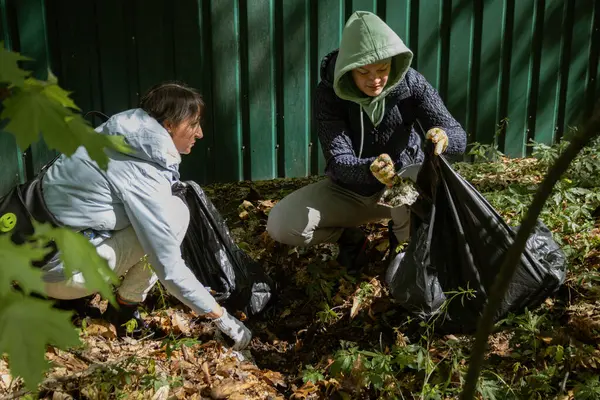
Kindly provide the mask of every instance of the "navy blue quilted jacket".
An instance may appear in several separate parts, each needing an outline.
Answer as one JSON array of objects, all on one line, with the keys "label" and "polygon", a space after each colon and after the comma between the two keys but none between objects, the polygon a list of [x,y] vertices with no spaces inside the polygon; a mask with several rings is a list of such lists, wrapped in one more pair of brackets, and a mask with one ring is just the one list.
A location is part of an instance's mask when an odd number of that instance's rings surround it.
[{"label": "navy blue quilted jacket", "polygon": [[384,116],[381,122],[375,127],[369,118],[363,118],[363,145],[361,157],[358,158],[361,139],[361,106],[354,102],[342,99],[336,95],[333,87],[335,66],[338,55],[338,49],[324,57],[321,64],[321,80],[316,89],[316,96],[313,110],[318,129],[318,134],[326,162],[326,173],[336,184],[364,196],[370,196],[383,189],[383,185],[370,173],[369,166],[377,156],[383,153],[389,154],[396,164],[397,170],[406,165],[423,161],[424,155],[422,148],[423,136],[430,128],[439,127],[447,133],[449,141],[446,154],[462,154],[466,147],[466,134],[463,128],[448,111],[438,93],[426,80],[423,76],[410,67],[403,78],[385,98]]}]

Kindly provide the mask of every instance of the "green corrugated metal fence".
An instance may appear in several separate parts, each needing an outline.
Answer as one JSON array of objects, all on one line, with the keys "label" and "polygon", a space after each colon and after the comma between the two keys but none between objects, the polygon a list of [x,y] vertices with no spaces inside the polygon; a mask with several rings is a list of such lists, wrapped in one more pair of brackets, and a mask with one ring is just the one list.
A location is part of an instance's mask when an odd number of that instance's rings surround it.
[{"label": "green corrugated metal fence", "polygon": [[[490,144],[501,120],[508,119],[505,132],[499,138],[501,149],[511,156],[525,156],[529,139],[551,144],[590,111],[600,89],[597,82],[599,46],[600,0],[181,0],[6,0],[16,11],[20,46],[12,46],[29,55],[45,55],[62,85],[72,91],[77,104],[84,110],[98,109],[110,114],[136,105],[139,95],[154,83],[168,79],[180,79],[201,90],[210,104],[204,139],[182,165],[183,176],[201,183],[303,176],[322,173],[324,165],[311,116],[312,99],[319,76],[320,58],[338,46],[345,21],[354,10],[375,11],[401,36],[415,54],[413,65],[438,89],[449,108],[467,130],[471,140]],[[2,133],[2,157],[15,166],[18,152]],[[27,40],[46,40],[40,33],[40,11],[46,8],[46,36],[50,51]],[[38,152],[30,162],[32,171],[45,159],[46,153]],[[35,31],[35,36],[23,36],[25,30]],[[2,176],[3,183],[11,180]]]}]

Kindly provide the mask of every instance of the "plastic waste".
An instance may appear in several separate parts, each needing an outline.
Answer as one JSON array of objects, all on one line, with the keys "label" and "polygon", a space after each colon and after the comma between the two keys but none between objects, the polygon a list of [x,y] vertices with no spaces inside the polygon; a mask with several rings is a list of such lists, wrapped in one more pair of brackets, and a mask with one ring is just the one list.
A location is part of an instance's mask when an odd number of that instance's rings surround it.
[{"label": "plastic waste", "polygon": [[[418,199],[411,207],[411,238],[405,252],[399,254],[391,261],[386,274],[386,282],[395,301],[423,320],[429,320],[438,314],[437,325],[456,331],[473,331],[484,308],[489,294],[507,251],[512,244],[516,233],[478,191],[455,171],[444,157],[427,155],[418,175],[416,185],[420,194]],[[529,240],[501,307],[495,317],[496,322],[511,312],[515,313],[537,306],[564,283],[567,265],[566,257],[544,224],[540,220]],[[474,290],[474,297],[465,295],[466,290]]]},{"label": "plastic waste", "polygon": [[188,266],[203,285],[208,288],[218,302],[233,310],[239,310],[248,315],[254,315],[262,312],[272,297],[273,282],[263,270],[261,266],[246,253],[238,247],[230,234],[227,224],[219,212],[198,184],[192,181],[178,182],[173,187],[173,193],[182,199],[187,205],[190,211],[190,223],[182,245],[182,256]]}]

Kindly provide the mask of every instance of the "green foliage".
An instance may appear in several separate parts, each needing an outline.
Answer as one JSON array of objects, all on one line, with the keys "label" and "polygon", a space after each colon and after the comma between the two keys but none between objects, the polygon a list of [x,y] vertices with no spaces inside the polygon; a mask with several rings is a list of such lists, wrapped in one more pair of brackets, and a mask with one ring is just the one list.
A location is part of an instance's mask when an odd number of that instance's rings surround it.
[{"label": "green foliage", "polygon": [[311,365],[306,365],[303,371],[302,372],[302,379],[304,383],[309,382],[315,383],[315,384],[320,381],[325,379],[324,375],[317,369],[316,369]]},{"label": "green foliage", "polygon": [[540,338],[540,334],[546,321],[545,316],[533,313],[530,310],[526,309],[523,314],[517,315],[511,314],[505,319],[498,324],[505,323],[513,328],[514,335],[511,339],[511,343],[521,355],[529,357],[536,358],[538,354],[538,351],[543,343]]},{"label": "green foliage", "polygon": [[63,228],[54,228],[48,224],[34,224],[36,227],[36,236],[46,241],[54,240],[61,251],[60,257],[63,262],[66,273],[69,276],[80,272],[84,276],[87,288],[98,292],[106,298],[110,299],[116,305],[111,288],[106,282],[117,284],[119,279],[109,267],[106,262],[96,251],[94,246],[87,240],[85,236],[71,230]]},{"label": "green foliage", "polygon": [[198,340],[193,338],[184,338],[178,339],[173,336],[173,334],[169,334],[168,336],[163,339],[161,344],[165,349],[165,353],[168,359],[170,359],[174,351],[180,350],[183,346],[187,347],[191,347],[197,344],[202,343]]},{"label": "green foliage", "polygon": [[[466,357],[457,340],[450,340],[437,344],[438,350],[445,354],[442,358],[434,356],[430,350],[435,339],[434,328],[438,319],[443,318],[450,303],[474,296],[474,291],[468,288],[446,293],[447,299],[439,313],[423,324],[424,333],[418,343],[411,344],[403,343],[394,345],[391,349],[366,350],[351,342],[341,341],[341,347],[334,355],[334,360],[328,372],[331,377],[351,377],[360,390],[371,389],[380,394],[386,394],[395,398],[409,392],[418,399],[443,399],[459,393]],[[483,396],[495,396],[507,385],[499,379],[482,379],[477,391]],[[362,291],[368,297],[371,286],[365,283],[357,295]],[[416,377],[421,386],[417,385]]]},{"label": "green foliage", "polygon": [[10,120],[4,129],[14,135],[19,146],[24,149],[37,140],[41,131],[49,148],[55,149],[69,156],[73,154],[79,146],[84,145],[91,158],[96,161],[101,168],[105,169],[109,160],[103,149],[110,148],[122,152],[128,152],[123,136],[103,135],[97,134],[86,120],[80,114],[76,114],[67,107],[76,108],[68,93],[59,87],[55,78],[51,75],[48,81],[40,81],[33,78],[26,79],[23,88],[14,88],[14,94],[3,102],[4,109],[0,116],[0,120]]},{"label": "green foliage", "polygon": [[477,388],[477,392],[480,394],[482,399],[491,400],[496,400],[500,398],[498,397],[503,389],[500,386],[495,380],[480,378],[478,382]]},{"label": "green foliage", "polygon": [[350,278],[339,270],[333,270],[324,268],[322,263],[312,263],[307,266],[308,280],[308,284],[305,289],[307,294],[311,300],[321,300],[324,295],[327,301],[331,301],[336,280],[343,277]]},{"label": "green foliage", "polygon": [[470,145],[470,149],[467,154],[473,156],[476,163],[481,162],[496,162],[501,160],[504,155],[498,148],[499,147],[498,140],[499,136],[504,132],[508,123],[508,119],[504,118],[498,125],[497,129],[494,136],[493,142],[490,144],[484,144],[476,142]]},{"label": "green foliage", "polygon": [[[110,284],[118,282],[116,276],[84,236],[65,228],[54,228],[49,225],[35,224],[36,232],[27,243],[17,246],[5,235],[0,235],[0,257],[2,264],[0,271],[0,354],[7,353],[13,375],[22,377],[27,388],[34,390],[48,366],[44,359],[46,346],[50,344],[64,348],[79,344],[77,332],[70,322],[69,313],[53,309],[51,301],[27,296],[33,292],[43,296],[45,292],[41,271],[32,266],[32,262],[42,259],[48,252],[47,243],[55,241],[67,273],[81,272],[89,289],[100,293],[115,304]],[[105,149],[123,152],[129,151],[122,137],[97,134],[77,111],[79,110],[67,92],[60,87],[55,77],[50,72],[48,80],[42,81],[30,78],[30,73],[19,68],[18,61],[30,60],[17,53],[9,51],[0,43],[0,85],[7,89],[9,95],[4,101],[0,122],[8,121],[4,129],[14,135],[19,146],[24,149],[39,139],[40,131],[48,146],[70,156],[81,145],[85,146],[90,156],[102,168],[106,168],[108,161]],[[20,292],[15,288],[14,283],[18,285]]]},{"label": "green foliage", "polygon": [[317,312],[317,316],[322,323],[328,325],[337,322],[340,318],[342,316],[333,309],[324,301],[321,305],[322,310]]},{"label": "green foliage", "polygon": [[361,282],[359,289],[357,293],[358,303],[361,304],[368,300],[370,300],[372,296],[373,296],[375,292],[375,288],[374,287],[371,283],[367,282]]},{"label": "green foliage", "polygon": [[[565,176],[569,180],[574,184],[580,187],[600,187],[600,138],[596,138],[586,147],[581,152],[571,164]],[[566,138],[555,145],[551,146],[533,141],[529,142],[533,150],[532,156],[539,160],[539,166],[545,171],[549,168],[570,143]]]},{"label": "green foliage", "polygon": [[30,74],[18,67],[18,62],[30,60],[30,58],[21,55],[17,53],[6,50],[3,42],[0,42],[0,83],[5,82],[20,87],[24,86],[25,77],[26,77]]},{"label": "green foliage", "polygon": [[586,379],[584,383],[578,383],[574,389],[575,395],[575,400],[591,400],[600,398],[600,378],[596,375],[590,377]]},{"label": "green foliage", "polygon": [[471,144],[471,148],[467,154],[474,156],[474,162],[495,162],[500,160],[504,155],[503,153],[499,151],[495,145],[489,145],[477,143]]},{"label": "green foliage", "polygon": [[44,358],[47,343],[64,348],[77,345],[79,341],[78,335],[70,322],[70,313],[53,309],[51,303],[45,300],[29,297],[13,292],[0,298],[0,352],[6,352],[9,356],[10,365],[13,374],[23,377],[28,386],[32,388],[42,379],[42,373],[48,366]]},{"label": "green foliage", "polygon": [[49,249],[40,248],[36,243],[28,243],[18,246],[11,241],[9,235],[0,235],[0,260],[10,260],[10,262],[3,262],[2,268],[0,268],[0,299],[11,294],[13,282],[17,282],[25,294],[33,292],[40,294],[46,293],[44,287],[42,280],[42,272],[31,265],[32,261],[40,260],[48,253]]}]

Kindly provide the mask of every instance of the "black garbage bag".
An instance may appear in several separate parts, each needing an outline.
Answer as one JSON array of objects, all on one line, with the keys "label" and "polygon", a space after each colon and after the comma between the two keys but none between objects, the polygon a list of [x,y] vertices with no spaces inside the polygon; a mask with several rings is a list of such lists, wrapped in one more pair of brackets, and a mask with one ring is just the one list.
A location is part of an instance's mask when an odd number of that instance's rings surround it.
[{"label": "black garbage bag", "polygon": [[[504,257],[517,234],[476,189],[456,172],[443,156],[435,157],[427,155],[415,182],[421,197],[411,207],[411,239],[405,253],[401,253],[392,261],[385,276],[394,300],[425,321],[438,314],[436,325],[450,330],[466,332],[475,330],[479,319],[487,302],[489,292],[500,269]],[[565,280],[567,260],[564,254],[545,225],[540,220],[529,240],[503,302],[495,317],[496,322],[510,312],[518,313],[538,305],[561,286]],[[448,302],[451,293],[460,290],[473,289],[476,297],[459,296]]]},{"label": "black garbage bag", "polygon": [[211,293],[219,303],[230,309],[243,311],[247,315],[255,315],[263,311],[273,294],[273,282],[266,274],[260,265],[236,245],[230,234],[227,224],[219,212],[198,184],[192,181],[187,181],[173,185],[173,193],[182,199],[187,205],[190,211],[190,223],[182,245],[182,256],[188,266],[203,285],[210,288]]}]

